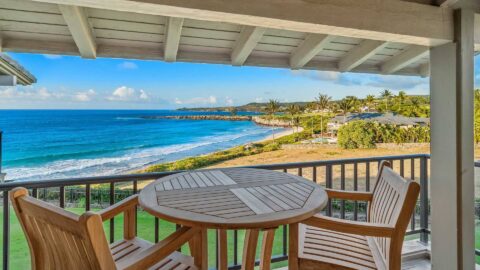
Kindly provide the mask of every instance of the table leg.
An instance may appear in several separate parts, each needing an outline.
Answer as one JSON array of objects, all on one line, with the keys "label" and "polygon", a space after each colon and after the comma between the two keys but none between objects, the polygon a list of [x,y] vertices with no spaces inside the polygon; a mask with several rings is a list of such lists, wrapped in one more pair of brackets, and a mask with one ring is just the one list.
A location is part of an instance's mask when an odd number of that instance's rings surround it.
[{"label": "table leg", "polygon": [[189,245],[192,257],[194,258],[194,262],[197,267],[201,270],[207,270],[208,268],[208,247],[207,230],[203,228],[200,232],[189,241]]},{"label": "table leg", "polygon": [[276,229],[265,229],[263,233],[262,247],[261,252],[260,265],[260,269],[263,270],[270,270],[271,261],[273,245],[275,234]]},{"label": "table leg", "polygon": [[228,259],[227,252],[228,248],[227,239],[227,231],[225,230],[219,230],[221,229],[217,230],[218,238],[218,264],[219,270],[227,270],[228,268]]},{"label": "table leg", "polygon": [[242,266],[241,270],[254,270],[255,265],[256,249],[258,241],[259,231],[258,229],[251,229],[246,231],[245,236],[243,252]]},{"label": "table leg", "polygon": [[298,223],[294,223],[296,224],[290,224],[289,227],[289,237],[288,264],[288,269],[291,270],[298,270],[298,266],[299,262],[298,259],[299,245],[298,240],[299,232],[299,228]]}]

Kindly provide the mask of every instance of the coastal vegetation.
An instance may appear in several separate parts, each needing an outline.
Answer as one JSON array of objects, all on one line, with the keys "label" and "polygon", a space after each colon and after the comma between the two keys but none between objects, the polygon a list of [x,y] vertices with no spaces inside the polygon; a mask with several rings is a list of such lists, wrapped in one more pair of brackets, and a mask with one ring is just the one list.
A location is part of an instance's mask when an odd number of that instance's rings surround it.
[{"label": "coastal vegetation", "polygon": [[338,145],[343,148],[347,149],[366,148],[375,148],[376,143],[426,143],[430,142],[430,128],[427,126],[417,126],[404,128],[393,125],[384,124],[382,125],[377,123],[360,120],[358,121],[353,121],[341,127],[338,132]]},{"label": "coastal vegetation", "polygon": [[[280,149],[282,144],[298,143],[300,141],[310,139],[318,134],[323,139],[327,130],[327,124],[331,118],[337,114],[342,114],[345,118],[349,113],[360,112],[387,112],[409,116],[429,116],[429,96],[408,96],[401,90],[396,97],[389,89],[379,93],[378,97],[371,95],[361,98],[350,96],[334,101],[330,96],[320,93],[313,102],[305,102],[283,103],[273,99],[265,103],[251,103],[243,106],[212,108],[192,108],[191,111],[224,111],[229,113],[231,117],[236,118],[238,113],[247,110],[264,113],[260,117],[273,123],[276,119],[281,123],[288,123],[294,130],[293,134],[279,138],[275,138],[275,127],[272,123],[272,140],[240,146],[206,155],[191,157],[176,161],[152,165],[142,171],[147,172],[153,172],[177,170],[189,170],[201,168],[229,160],[272,151]],[[357,148],[374,148],[376,143],[429,142],[429,127],[417,127],[405,129],[391,125],[381,125],[362,121],[345,124],[339,131],[338,143],[340,147],[348,149]],[[301,126],[302,131],[298,132]]]},{"label": "coastal vegetation", "polygon": [[[272,151],[280,149],[282,144],[298,143],[300,141],[310,139],[318,134],[323,139],[327,130],[327,124],[332,117],[339,114],[346,118],[349,113],[390,113],[410,117],[423,117],[428,118],[430,114],[429,96],[407,95],[404,91],[400,91],[395,95],[391,90],[385,89],[376,96],[368,95],[363,98],[348,96],[340,100],[333,100],[327,95],[320,93],[313,102],[304,102],[282,103],[276,100],[271,100],[267,103],[251,103],[243,106],[219,108],[198,108],[190,109],[195,111],[210,110],[220,110],[227,111],[234,117],[238,112],[247,110],[264,114],[263,118],[271,120],[277,120],[289,123],[294,130],[293,134],[279,138],[272,136],[273,140],[236,147],[210,154],[152,166],[145,168],[145,172],[196,169],[239,158]],[[362,149],[375,148],[377,143],[428,143],[430,139],[430,126],[413,126],[407,127],[390,124],[382,124],[360,120],[348,122],[338,129],[338,147],[346,149]],[[475,90],[475,143],[480,143],[480,90]],[[301,127],[302,132],[295,132]]]}]

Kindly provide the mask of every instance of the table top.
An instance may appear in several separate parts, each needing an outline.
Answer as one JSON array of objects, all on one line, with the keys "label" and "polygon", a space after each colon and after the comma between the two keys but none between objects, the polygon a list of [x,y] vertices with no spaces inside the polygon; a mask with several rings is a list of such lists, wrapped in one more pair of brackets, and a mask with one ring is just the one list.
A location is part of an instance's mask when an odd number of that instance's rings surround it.
[{"label": "table top", "polygon": [[155,181],[146,186],[139,194],[139,203],[148,213],[163,219],[186,226],[199,226],[214,229],[239,229],[272,228],[287,224],[299,222],[316,214],[324,208],[328,199],[327,195],[322,187],[304,178],[290,174],[275,171],[243,168],[228,168],[185,172],[168,176]]}]

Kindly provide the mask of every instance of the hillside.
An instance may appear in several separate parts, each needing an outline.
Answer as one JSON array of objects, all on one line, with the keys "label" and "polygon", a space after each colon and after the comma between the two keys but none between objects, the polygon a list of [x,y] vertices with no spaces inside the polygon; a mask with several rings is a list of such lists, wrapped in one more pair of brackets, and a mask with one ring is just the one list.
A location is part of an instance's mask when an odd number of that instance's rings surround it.
[{"label": "hillside", "polygon": [[[259,103],[254,102],[243,105],[234,107],[238,110],[236,111],[247,112],[263,112],[265,107],[266,107],[267,103]],[[215,112],[221,112],[228,111],[233,107],[201,107],[197,108],[181,108],[177,110],[184,111],[194,111]],[[304,107],[311,103],[312,102],[288,102],[282,103],[281,101],[280,105],[281,107],[285,107],[292,104]]]}]

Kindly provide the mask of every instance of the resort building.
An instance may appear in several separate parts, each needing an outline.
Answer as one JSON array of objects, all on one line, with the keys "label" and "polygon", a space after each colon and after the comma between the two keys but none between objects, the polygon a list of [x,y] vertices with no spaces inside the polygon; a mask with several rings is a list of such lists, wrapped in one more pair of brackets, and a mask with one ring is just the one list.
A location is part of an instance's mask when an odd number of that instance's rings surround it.
[{"label": "resort building", "polygon": [[[215,232],[214,248],[208,255],[206,226],[214,226],[231,214],[220,208],[200,225],[184,221],[190,217],[205,217],[200,211],[209,205],[193,205],[197,212],[179,209],[175,212],[161,203],[177,206],[191,206],[191,202],[175,203],[176,196],[169,195],[166,202],[160,198],[174,188],[179,195],[187,178],[168,178],[169,182],[147,190],[151,196],[149,212],[168,208],[172,215],[180,213],[172,223],[178,230],[166,240],[177,244],[196,234],[190,244],[196,258],[203,258],[197,269],[253,269],[256,263],[263,269],[270,269],[270,262],[288,262],[288,270],[294,270],[310,259],[331,262],[346,261],[341,269],[400,269],[400,260],[404,269],[473,270],[479,260],[480,250],[475,250],[475,192],[474,163],[473,120],[474,56],[480,49],[480,0],[228,0],[0,0],[0,51],[9,52],[72,55],[90,59],[101,57],[171,61],[308,70],[430,77],[431,113],[431,156],[426,154],[254,166],[266,180],[274,178],[281,182],[277,190],[269,190],[286,201],[278,199],[272,210],[243,188],[228,190],[233,181],[217,170],[213,173],[192,172],[199,183],[219,184],[217,196],[202,195],[221,205],[232,198],[233,191],[249,203],[232,215],[246,214],[245,220],[228,224],[233,231],[227,235],[225,227]],[[46,232],[48,237],[34,243],[45,244],[43,251],[61,252],[65,249],[79,247],[71,256],[48,258],[52,265],[69,260],[86,264],[86,258],[97,259],[113,270],[114,262],[146,245],[135,237],[137,215],[140,211],[135,197],[124,201],[125,242],[109,247],[101,223],[109,218],[108,242],[115,243],[115,226],[122,220],[112,218],[119,210],[110,206],[92,219],[79,219],[93,229],[102,249],[92,249],[85,228],[67,236],[65,228],[73,222],[70,214],[69,223],[60,221],[61,229],[44,226],[30,230],[32,238]],[[99,184],[106,184],[111,206],[118,201],[117,184],[128,183],[131,188],[126,194],[138,193],[148,182],[170,176],[172,172],[6,183],[0,185],[3,197],[2,250],[3,270],[16,269],[11,252],[12,237],[9,233],[15,217],[10,208],[9,193],[16,199],[27,195],[39,198],[42,190],[55,189],[58,195],[56,205],[65,208],[68,189],[74,186],[84,188],[85,210],[90,210],[93,189]],[[324,221],[332,229],[344,229],[352,233],[364,233],[359,236],[332,234],[320,237],[321,231],[309,231],[313,242],[299,241],[299,219],[289,219],[302,205],[313,206],[307,214],[314,215],[323,206]],[[396,172],[420,185],[420,196],[406,196],[407,188],[386,184],[378,189],[383,193],[380,199],[372,195],[377,170],[388,163],[384,159],[391,161]],[[3,57],[0,72],[16,77],[20,84],[32,84],[36,79]],[[405,212],[395,202],[405,200],[416,209],[398,219],[414,240],[402,248],[403,233],[398,230],[397,219],[386,221],[385,217]],[[308,194],[323,194],[322,188],[314,183],[344,190],[328,195],[340,197],[340,203],[336,206],[324,196],[313,196],[325,204],[308,199]],[[370,201],[374,222],[362,220],[358,200]],[[262,229],[249,227],[248,217],[265,212]],[[357,192],[351,205],[345,199],[346,175],[352,175],[351,191]],[[241,171],[231,171],[248,186],[253,178],[251,168]],[[157,243],[160,233],[158,217],[150,219],[150,234]],[[246,229],[244,259],[239,259],[239,228]],[[152,263],[156,255],[166,257],[166,250],[138,252]],[[263,236],[262,260],[256,262],[255,252],[260,230]],[[393,116],[378,116],[383,121],[392,121],[404,125],[413,125],[427,122],[404,122]],[[274,247],[278,254],[271,254],[275,230],[282,230],[281,244]],[[40,218],[36,209],[51,208],[37,202],[26,214]],[[336,244],[349,241],[357,243],[352,249],[350,242],[339,248],[323,244],[326,237]],[[141,269],[130,259],[119,263],[127,269]],[[312,176],[311,183],[295,183],[309,170]],[[354,221],[336,221],[345,217],[350,205]],[[290,176],[279,180],[277,171],[295,173],[295,177]],[[169,264],[169,268],[194,269],[179,263]],[[35,199],[29,198],[15,204],[27,207]],[[281,206],[291,209],[282,217],[278,217]],[[38,222],[31,218],[28,224],[41,225],[54,219]],[[214,256],[213,264],[204,263],[207,256]],[[393,171],[387,168],[387,179],[392,179]],[[180,248],[168,246],[170,253]],[[386,182],[382,174],[378,181]],[[233,256],[227,254],[227,250],[234,251]],[[261,188],[251,192],[265,192]],[[280,226],[278,220],[286,222]]]},{"label": "resort building", "polygon": [[0,86],[15,86],[17,83],[23,85],[30,85],[36,82],[36,78],[29,72],[17,62],[11,58],[6,54],[0,52]]}]

